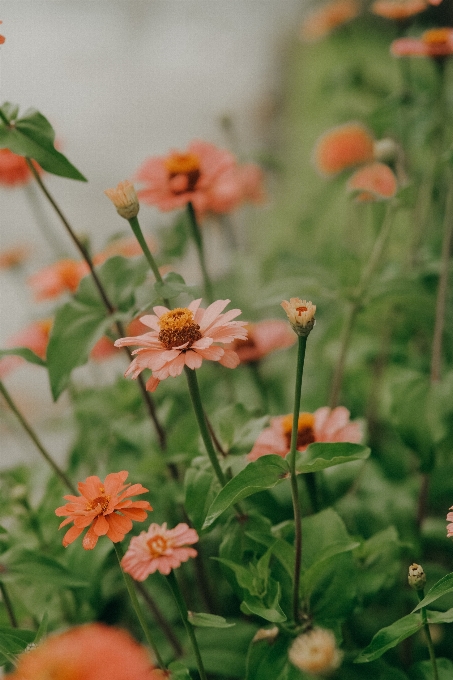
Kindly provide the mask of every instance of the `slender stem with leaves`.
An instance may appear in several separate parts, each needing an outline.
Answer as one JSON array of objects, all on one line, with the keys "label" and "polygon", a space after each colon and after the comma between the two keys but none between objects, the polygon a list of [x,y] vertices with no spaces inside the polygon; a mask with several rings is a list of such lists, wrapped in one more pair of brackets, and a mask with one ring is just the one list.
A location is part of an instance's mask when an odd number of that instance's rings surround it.
[{"label": "slender stem with leaves", "polygon": [[[426,608],[422,606],[421,611],[421,615],[429,653],[430,658],[433,670],[433,680],[439,680],[439,676],[438,671],[437,664],[434,647],[432,640],[428,621],[427,616]],[[425,598],[424,590],[418,590],[417,593],[420,602]]]}]

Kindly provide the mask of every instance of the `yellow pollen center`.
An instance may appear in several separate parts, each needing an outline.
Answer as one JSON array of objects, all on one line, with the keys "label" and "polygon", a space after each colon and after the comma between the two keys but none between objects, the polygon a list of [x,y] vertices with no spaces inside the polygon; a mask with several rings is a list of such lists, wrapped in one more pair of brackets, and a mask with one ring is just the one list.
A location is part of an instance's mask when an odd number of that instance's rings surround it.
[{"label": "yellow pollen center", "polygon": [[[315,441],[314,426],[314,418],[313,414],[304,412],[299,415],[298,424],[297,445],[296,443],[297,449],[302,448]],[[288,448],[290,448],[293,419],[293,415],[291,414],[285,416],[282,422],[282,426],[284,435],[285,436]]]},{"label": "yellow pollen center", "polygon": [[167,350],[187,344],[184,349],[189,349],[193,343],[202,338],[199,325],[194,322],[193,313],[187,308],[176,308],[167,312],[160,317],[159,322],[160,331],[158,338]]},{"label": "yellow pollen center", "polygon": [[101,506],[101,511],[104,512],[107,510],[110,500],[110,496],[106,495],[101,495],[103,496],[99,496],[87,503],[86,510],[89,511],[96,509],[99,506]]},{"label": "yellow pollen center", "polygon": [[176,194],[194,190],[200,176],[200,161],[198,156],[193,153],[180,153],[176,152],[167,157],[164,161],[165,169],[166,167],[170,179],[180,176],[185,176],[187,181],[185,188],[173,188],[173,192]]},{"label": "yellow pollen center", "polygon": [[163,555],[167,549],[168,543],[165,537],[160,535],[156,535],[147,541],[147,546],[151,557],[155,558],[159,557]]},{"label": "yellow pollen center", "polygon": [[437,29],[432,29],[425,32],[422,37],[423,43],[434,46],[437,45],[441,45],[447,43],[450,37],[451,31],[450,29],[442,28]]}]

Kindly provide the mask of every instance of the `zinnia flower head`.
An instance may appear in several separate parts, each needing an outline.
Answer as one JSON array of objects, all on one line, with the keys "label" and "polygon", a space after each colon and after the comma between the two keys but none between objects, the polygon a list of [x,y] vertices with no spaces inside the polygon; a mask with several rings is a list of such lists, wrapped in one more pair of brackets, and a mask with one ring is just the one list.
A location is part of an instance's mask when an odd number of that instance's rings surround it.
[{"label": "zinnia flower head", "polygon": [[172,569],[179,567],[182,563],[197,555],[197,551],[193,548],[186,546],[196,543],[199,539],[197,532],[184,523],[180,523],[174,529],[167,529],[166,522],[162,526],[153,523],[146,532],[142,532],[137,536],[132,538],[128,549],[121,562],[122,569],[138,581],[143,581],[151,574],[157,571],[167,576]]},{"label": "zinnia flower head", "polygon": [[237,308],[221,314],[231,300],[218,300],[204,309],[200,307],[201,298],[191,302],[187,308],[179,308],[171,310],[162,306],[154,307],[155,315],[147,315],[140,318],[140,322],[153,330],[142,335],[122,338],[115,341],[115,346],[142,345],[132,352],[135,356],[125,374],[135,379],[146,368],[151,369],[153,374],[146,384],[148,391],[155,391],[160,381],[181,374],[185,365],[194,370],[201,366],[203,359],[218,361],[224,366],[234,369],[239,363],[239,358],[234,350],[222,347],[219,343],[227,344],[236,339],[246,340],[247,334],[245,327],[246,323],[232,320],[242,312]]},{"label": "zinnia flower head", "polygon": [[385,164],[380,162],[376,162],[365,165],[354,172],[349,179],[347,185],[347,189],[352,192],[358,192],[355,200],[364,201],[384,200],[392,198],[395,194],[397,189],[397,180],[395,175],[391,169]]},{"label": "zinnia flower head", "polygon": [[[21,347],[25,347],[31,350],[42,359],[45,361],[48,342],[53,319],[44,319],[35,321],[8,338],[6,342],[6,347],[10,348]],[[13,370],[26,361],[22,357],[15,355],[8,355],[0,359],[0,378],[2,379]]]},{"label": "zinnia flower head", "polygon": [[132,528],[132,521],[144,521],[147,517],[146,513],[153,510],[148,501],[133,501],[128,497],[145,493],[149,491],[140,484],[123,484],[129,475],[127,471],[107,474],[104,483],[96,476],[90,476],[83,482],[79,482],[78,486],[81,496],[67,495],[63,497],[70,502],[65,505],[57,508],[55,512],[57,516],[66,516],[59,528],[72,522],[75,524],[66,532],[62,543],[66,547],[76,539],[87,526],[89,528],[83,539],[82,546],[88,551],[95,547],[100,536],[105,535],[115,543],[121,541]]},{"label": "zinnia flower head", "polygon": [[337,647],[335,637],[332,631],[320,628],[314,628],[308,632],[298,636],[293,642],[289,650],[288,656],[291,663],[300,670],[305,671],[314,675],[327,675],[333,672],[341,665],[342,657],[342,653]]},{"label": "zinnia flower head", "polygon": [[[7,187],[14,187],[27,184],[32,178],[32,174],[24,157],[16,154],[6,148],[2,148],[0,151],[0,185]],[[34,166],[39,173],[41,170],[37,163],[33,161]]]},{"label": "zinnia flower head", "polygon": [[237,354],[241,363],[249,363],[259,361],[273,351],[286,348],[294,344],[296,340],[294,334],[290,329],[287,323],[281,320],[265,320],[255,323],[251,323],[246,326],[248,334],[246,340],[236,340],[233,344],[233,349]]},{"label": "zinnia flower head", "polygon": [[116,188],[107,189],[104,192],[112,202],[116,208],[119,215],[128,220],[134,217],[136,217],[139,211],[139,201],[133,184],[130,181],[126,180],[119,183]]},{"label": "zinnia flower head", "polygon": [[[453,512],[451,512],[447,514],[446,520],[451,523],[447,525],[447,537],[452,537],[453,539]],[[453,510],[453,506],[449,508],[451,509],[449,510]]]},{"label": "zinnia flower head", "polygon": [[34,291],[35,300],[40,301],[57,297],[65,292],[75,293],[82,278],[89,273],[89,269],[88,265],[85,261],[81,261],[69,259],[63,259],[43,268],[28,278],[28,282]]},{"label": "zinnia flower head", "polygon": [[423,11],[427,8],[427,4],[426,0],[375,0],[371,6],[371,11],[375,14],[392,20],[403,21],[410,17]]},{"label": "zinnia flower head", "polygon": [[313,162],[320,173],[327,176],[336,174],[344,170],[373,160],[375,139],[371,132],[361,123],[349,122],[330,129],[321,135],[315,146],[313,154]]},{"label": "zinnia flower head", "polygon": [[316,41],[325,37],[333,30],[339,26],[357,17],[361,10],[361,3],[356,0],[332,0],[317,8],[308,15],[302,25],[300,33],[302,39],[306,41]]},{"label": "zinnia flower head", "polygon": [[262,198],[262,175],[258,167],[250,164],[240,167],[235,158],[228,150],[218,148],[212,144],[197,140],[190,143],[186,151],[173,150],[166,156],[149,158],[139,169],[135,178],[145,186],[138,193],[139,199],[148,204],[157,206],[163,212],[183,207],[192,202],[198,218],[209,212],[214,213],[228,213],[245,201],[259,202]]},{"label": "zinnia flower head", "polygon": [[[344,407],[339,406],[332,410],[328,407],[321,407],[313,413],[300,413],[298,423],[297,450],[302,451],[306,449],[309,444],[316,442],[324,442],[328,443],[341,442],[359,443],[362,438],[362,431],[360,423],[349,421],[350,412]],[[271,418],[270,426],[262,431],[258,437],[251,451],[247,456],[248,460],[253,461],[264,455],[272,454],[284,457],[289,453],[290,448],[293,417],[291,413],[287,415]]]},{"label": "zinnia flower head", "polygon": [[315,324],[314,316],[316,311],[316,306],[311,303],[311,302],[297,298],[290,298],[289,302],[285,300],[280,303],[287,315],[293,329],[299,336],[307,336],[313,328]]},{"label": "zinnia flower head", "polygon": [[62,633],[51,636],[34,648],[20,655],[16,669],[12,674],[7,676],[7,680],[162,680],[166,676],[152,664],[146,648],[138,644],[126,631],[107,626],[100,623],[92,623],[70,629]]},{"label": "zinnia flower head", "polygon": [[395,56],[399,57],[404,56],[425,56],[437,59],[442,59],[453,54],[453,28],[436,28],[424,32],[420,39],[408,37],[398,39],[392,42],[391,47],[391,53]]}]

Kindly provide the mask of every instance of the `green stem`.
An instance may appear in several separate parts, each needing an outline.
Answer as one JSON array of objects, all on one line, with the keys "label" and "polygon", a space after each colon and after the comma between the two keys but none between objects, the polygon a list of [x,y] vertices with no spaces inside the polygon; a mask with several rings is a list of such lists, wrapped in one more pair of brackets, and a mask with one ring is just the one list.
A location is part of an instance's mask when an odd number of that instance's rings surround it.
[{"label": "green stem", "polygon": [[193,628],[188,619],[188,612],[186,604],[181,592],[179,585],[173,570],[166,576],[167,582],[171,590],[191,643],[193,651],[195,655],[198,670],[201,680],[207,680],[207,678],[199,648]]},{"label": "green stem", "polygon": [[203,241],[201,232],[198,223],[193,205],[190,201],[187,205],[192,236],[198,252],[199,261],[203,279],[206,297],[209,303],[213,303],[213,288],[207,269]]},{"label": "green stem", "polygon": [[[434,647],[431,636],[427,617],[426,608],[422,606],[421,610],[421,614],[429,652],[429,654],[433,669],[433,680],[439,680],[438,670],[437,665]],[[424,590],[420,590],[416,592],[420,601],[424,599]]]},{"label": "green stem", "polygon": [[121,565],[121,561],[124,555],[120,543],[113,543],[114,547],[129,595],[134,609],[143,631],[146,639],[155,654],[156,660],[161,669],[165,669],[165,666],[158,650],[153,640],[139,604],[132,579],[129,575],[122,570]]},{"label": "green stem", "polygon": [[70,490],[72,494],[76,495],[77,491],[75,487],[63,471],[53,459],[51,455],[47,451],[30,425],[19,410],[7,390],[2,381],[0,381],[0,392],[28,435],[40,452],[46,461],[51,467],[66,487]]},{"label": "green stem", "polygon": [[18,628],[18,623],[14,611],[11,600],[8,593],[7,589],[4,583],[0,580],[0,591],[10,623],[13,628]]},{"label": "green stem", "polygon": [[298,336],[298,353],[296,373],[296,379],[291,440],[290,449],[288,459],[290,467],[290,474],[292,498],[295,524],[295,557],[294,572],[293,595],[293,616],[296,624],[300,624],[299,607],[299,594],[300,576],[302,557],[302,528],[296,469],[296,458],[299,416],[304,362],[307,340],[307,336]]},{"label": "green stem", "polygon": [[261,374],[259,361],[252,361],[247,364],[253,379],[256,389],[260,396],[263,408],[265,413],[269,413],[269,404],[268,395],[265,382]]},{"label": "green stem", "polygon": [[[134,217],[128,220],[133,232],[139,243],[145,256],[156,279],[156,281],[163,285],[164,283],[154,258],[144,237],[137,217]],[[171,307],[169,300],[163,297],[164,304],[169,308]]]}]

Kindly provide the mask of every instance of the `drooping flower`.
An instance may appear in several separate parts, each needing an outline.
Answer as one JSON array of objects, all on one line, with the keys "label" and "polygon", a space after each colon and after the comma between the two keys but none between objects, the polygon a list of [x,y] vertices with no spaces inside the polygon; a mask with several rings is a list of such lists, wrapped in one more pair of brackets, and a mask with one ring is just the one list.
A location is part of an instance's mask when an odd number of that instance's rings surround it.
[{"label": "drooping flower", "polygon": [[28,282],[34,292],[34,296],[37,301],[52,299],[66,292],[75,293],[82,278],[89,273],[89,268],[86,262],[67,258],[60,260],[43,268],[28,278]]},{"label": "drooping flower", "polygon": [[[0,185],[10,188],[27,184],[32,178],[32,174],[24,157],[16,154],[6,148],[2,148],[0,151]],[[34,166],[39,173],[41,169],[36,162],[33,161]]]},{"label": "drooping flower", "polygon": [[344,170],[373,160],[375,139],[372,133],[363,125],[357,122],[350,122],[335,127],[327,131],[320,136],[315,146],[313,154],[313,161],[317,169],[324,175],[334,175]]},{"label": "drooping flower", "polygon": [[371,11],[375,14],[396,21],[403,21],[414,15],[426,10],[427,6],[426,0],[375,0],[371,6]]},{"label": "drooping flower", "polygon": [[7,676],[7,680],[163,680],[166,676],[163,671],[156,669],[152,663],[146,648],[140,645],[125,631],[99,623],[91,623],[70,629],[62,633],[51,636],[34,648],[20,655],[17,666],[13,673]]},{"label": "drooping flower", "polygon": [[293,642],[289,650],[288,655],[290,662],[298,669],[309,673],[316,676],[324,676],[329,674],[336,670],[341,664],[342,658],[342,651],[338,650],[334,634],[330,630],[319,628],[313,628],[313,629],[297,637]]},{"label": "drooping flower", "polygon": [[78,486],[81,496],[66,495],[67,504],[56,509],[55,514],[60,517],[66,516],[59,528],[72,522],[75,524],[66,532],[62,543],[66,547],[76,539],[87,526],[89,528],[83,539],[82,546],[88,551],[95,547],[100,536],[105,535],[115,543],[121,541],[132,528],[132,521],[144,521],[147,517],[146,513],[153,510],[148,501],[133,501],[128,497],[145,493],[149,491],[140,484],[123,484],[129,475],[127,471],[107,474],[104,483],[96,476],[90,476],[83,482],[79,482]]},{"label": "drooping flower", "polygon": [[375,162],[370,164],[365,165],[354,172],[349,179],[347,185],[347,189],[352,192],[356,192],[356,200],[363,201],[384,200],[392,198],[395,194],[397,190],[397,179],[394,173],[386,164],[379,162]]},{"label": "drooping flower", "polygon": [[128,220],[134,217],[136,217],[139,211],[139,201],[133,184],[130,181],[126,180],[117,184],[117,187],[105,190],[104,192],[112,202],[116,208],[119,215]]},{"label": "drooping flower", "polygon": [[3,249],[0,253],[0,269],[6,270],[17,267],[27,260],[30,254],[30,250],[27,246],[23,245],[15,245],[8,248]]},{"label": "drooping flower", "polygon": [[135,178],[145,186],[138,192],[139,199],[147,204],[157,206],[162,212],[184,207],[191,201],[199,218],[208,213],[228,213],[245,201],[259,202],[262,198],[262,175],[258,167],[251,164],[240,167],[234,156],[227,150],[218,148],[212,144],[197,140],[190,143],[186,152],[173,150],[167,156],[153,157],[147,160],[139,169]]},{"label": "drooping flower", "polygon": [[116,347],[135,345],[142,345],[132,352],[135,356],[125,374],[135,379],[146,368],[151,369],[153,374],[146,384],[148,391],[155,391],[160,381],[181,374],[185,365],[194,370],[201,366],[203,359],[218,361],[224,366],[234,369],[239,363],[239,357],[234,350],[222,347],[219,343],[228,344],[237,339],[247,339],[246,322],[232,320],[241,313],[239,309],[234,309],[225,313],[221,313],[231,300],[219,300],[209,305],[206,309],[200,308],[201,298],[191,302],[187,308],[179,308],[171,310],[162,306],[154,307],[155,315],[147,315],[140,318],[140,322],[153,330],[142,335],[122,338],[114,342]]},{"label": "drooping flower", "polygon": [[137,536],[132,538],[128,549],[121,562],[122,569],[138,581],[143,581],[151,574],[157,571],[167,576],[172,569],[178,568],[182,563],[197,555],[197,551],[193,548],[187,546],[196,543],[199,539],[197,532],[184,523],[178,524],[175,528],[168,530],[166,522],[162,526],[153,523],[146,532],[142,532]]},{"label": "drooping flower", "polygon": [[438,28],[425,31],[419,39],[410,37],[399,38],[391,43],[391,53],[397,57],[409,56],[422,57],[430,57],[436,59],[443,59],[453,54],[453,28]]},{"label": "drooping flower", "polygon": [[265,320],[255,323],[247,325],[248,336],[246,340],[236,340],[232,347],[237,354],[241,363],[249,363],[259,361],[270,353],[277,350],[286,348],[294,344],[296,340],[287,323],[281,320]]},{"label": "drooping flower", "polygon": [[[46,358],[46,354],[50,331],[52,324],[52,319],[44,319],[33,322],[8,338],[5,343],[7,348],[22,347],[30,349],[43,360]],[[0,379],[2,379],[25,361],[22,357],[15,355],[8,355],[0,358]]]},{"label": "drooping flower", "polygon": [[[349,421],[350,412],[344,407],[339,406],[332,410],[328,407],[321,407],[313,413],[303,413],[299,414],[297,445],[297,450],[304,451],[309,444],[316,442],[324,442],[328,443],[341,442],[359,443],[363,437],[360,423]],[[264,455],[273,454],[285,457],[290,451],[291,436],[293,419],[292,413],[287,415],[270,418],[270,426],[262,431],[258,437],[251,451],[247,456],[248,460],[253,461]]]},{"label": "drooping flower", "polygon": [[285,300],[280,303],[287,315],[290,323],[294,331],[299,335],[305,336],[309,334],[315,325],[315,320],[314,316],[316,312],[316,306],[309,301],[303,300],[299,298],[290,298],[289,302]]},{"label": "drooping flower", "polygon": [[[447,525],[447,537],[452,537],[453,539],[453,512],[449,512],[447,515],[446,520],[451,523]],[[449,510],[453,510],[453,506],[449,508],[451,509]]]},{"label": "drooping flower", "polygon": [[361,10],[361,3],[357,0],[332,0],[317,8],[308,15],[302,24],[300,34],[302,39],[306,41],[316,41],[323,38],[336,28],[358,16]]}]

